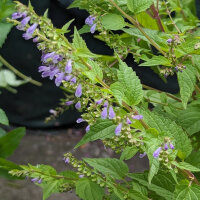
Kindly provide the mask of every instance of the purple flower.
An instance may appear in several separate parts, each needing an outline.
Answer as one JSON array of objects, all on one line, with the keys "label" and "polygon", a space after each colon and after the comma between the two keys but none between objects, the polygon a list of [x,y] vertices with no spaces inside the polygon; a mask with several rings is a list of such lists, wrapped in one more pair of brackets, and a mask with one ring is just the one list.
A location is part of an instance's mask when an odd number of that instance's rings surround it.
[{"label": "purple flower", "polygon": [[35,43],[39,41],[39,37],[35,37],[33,40],[34,44]]},{"label": "purple flower", "polygon": [[100,105],[102,103],[103,99],[101,99],[95,102],[97,103],[95,104]]},{"label": "purple flower", "polygon": [[131,124],[132,123],[130,119],[127,117],[126,123],[129,124]]},{"label": "purple flower", "polygon": [[112,106],[110,106],[109,109],[109,119],[113,119],[115,117],[115,113]]},{"label": "purple flower", "polygon": [[177,66],[176,65],[175,69],[178,73],[179,70],[179,67]]},{"label": "purple flower", "polygon": [[52,80],[56,74],[57,74],[61,71],[56,67],[52,69],[51,70],[51,71],[49,75],[50,76],[50,80]]},{"label": "purple flower", "polygon": [[48,62],[46,61],[51,58],[52,59],[55,54],[55,52],[50,52],[52,53],[48,53],[44,55],[43,55],[41,60],[44,62]]},{"label": "purple flower", "polygon": [[70,75],[66,76],[65,76],[64,80],[67,81],[69,81],[70,80],[72,76]]},{"label": "purple flower", "polygon": [[81,97],[82,93],[82,86],[83,85],[79,84],[76,90],[75,95],[77,97]]},{"label": "purple flower", "polygon": [[71,59],[69,60],[68,61],[65,68],[65,72],[67,73],[71,73],[72,71],[72,60]]},{"label": "purple flower", "polygon": [[169,145],[171,149],[174,149],[175,148],[173,144],[171,142]]},{"label": "purple flower", "polygon": [[27,25],[30,20],[30,19],[29,15],[28,17],[24,18],[18,26],[15,27],[19,30],[24,30],[25,26]]},{"label": "purple flower", "polygon": [[35,23],[27,29],[26,33],[32,35],[37,27],[38,25],[39,24]]},{"label": "purple flower", "polygon": [[169,38],[167,41],[168,44],[171,44],[173,40],[174,39]]},{"label": "purple flower", "polygon": [[81,109],[81,105],[80,101],[75,104],[75,108],[78,110]]},{"label": "purple flower", "polygon": [[118,136],[120,135],[122,127],[122,123],[121,123],[116,127],[115,131],[115,135]]},{"label": "purple flower", "polygon": [[168,145],[169,144],[165,143],[164,148],[164,150],[168,150]]},{"label": "purple flower", "polygon": [[162,149],[160,146],[159,148],[154,151],[153,156],[154,158],[158,158]]},{"label": "purple flower", "polygon": [[61,61],[62,61],[63,57],[60,55],[54,55],[53,58],[53,63],[56,64]]},{"label": "purple flower", "polygon": [[106,107],[108,107],[108,101],[105,101],[103,106]]},{"label": "purple flower", "polygon": [[70,159],[69,158],[65,158],[63,159],[66,164],[69,164],[70,163]]},{"label": "purple flower", "polygon": [[104,107],[102,112],[101,113],[101,117],[102,119],[106,119],[107,117],[107,107]]},{"label": "purple flower", "polygon": [[38,178],[34,178],[30,180],[33,182],[37,182],[38,180]]},{"label": "purple flower", "polygon": [[58,73],[56,79],[55,78],[55,83],[57,87],[60,86],[61,83],[64,77],[64,73],[62,72],[60,73]]},{"label": "purple flower", "polygon": [[138,120],[144,119],[143,118],[143,116],[141,115],[135,115],[131,118]]},{"label": "purple flower", "polygon": [[145,151],[143,154],[139,154],[139,158],[144,158],[147,154]]},{"label": "purple flower", "polygon": [[30,40],[29,39],[33,38],[32,35],[25,33],[21,36],[26,40]]},{"label": "purple flower", "polygon": [[22,17],[22,13],[16,12],[12,14],[12,19],[18,19]]},{"label": "purple flower", "polygon": [[82,174],[78,176],[80,177],[78,178],[83,178],[85,176]]},{"label": "purple flower", "polygon": [[96,24],[92,25],[92,27],[90,29],[90,31],[93,35],[96,29]]},{"label": "purple flower", "polygon": [[64,103],[68,106],[69,106],[73,104],[75,102],[73,101],[69,101]]},{"label": "purple flower", "polygon": [[22,14],[21,12],[22,18],[28,17],[27,16],[27,12],[25,10]]},{"label": "purple flower", "polygon": [[79,123],[86,121],[82,119],[83,118],[78,118],[76,122]]},{"label": "purple flower", "polygon": [[90,125],[88,125],[85,130],[86,130],[87,133],[90,129]]},{"label": "purple flower", "polygon": [[94,22],[94,20],[97,18],[95,17],[90,15],[90,16],[86,18],[85,23],[86,24],[90,26],[92,26]]},{"label": "purple flower", "polygon": [[73,84],[77,83],[76,82],[76,77],[74,77],[69,81]]},{"label": "purple flower", "polygon": [[41,178],[38,180],[38,184],[41,184],[42,183],[42,179]]},{"label": "purple flower", "polygon": [[50,113],[54,115],[58,114],[57,113],[54,109],[50,109],[49,112]]}]

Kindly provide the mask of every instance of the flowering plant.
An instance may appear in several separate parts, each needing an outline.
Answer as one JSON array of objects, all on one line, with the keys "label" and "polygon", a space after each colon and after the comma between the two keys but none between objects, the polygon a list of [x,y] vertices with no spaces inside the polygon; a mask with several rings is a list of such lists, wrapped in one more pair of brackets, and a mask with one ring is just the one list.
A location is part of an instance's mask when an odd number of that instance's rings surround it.
[{"label": "flowering plant", "polygon": [[[75,26],[72,43],[65,36],[73,20],[68,22],[60,29],[54,28],[51,22],[47,17],[47,11],[41,18],[35,13],[31,5],[27,7],[16,1],[17,12],[8,21],[14,23],[18,29],[24,31],[23,36],[25,40],[33,39],[42,54],[41,60],[42,64],[38,69],[43,78],[48,77],[55,82],[56,86],[62,86],[66,93],[66,99],[61,101],[61,106],[51,111],[52,115],[48,120],[56,117],[71,106],[82,112],[81,118],[77,119],[77,123],[87,122],[86,134],[75,147],[75,149],[86,143],[97,140],[102,140],[103,144],[121,155],[120,159],[112,158],[84,158],[80,162],[70,153],[64,154],[64,162],[72,166],[77,170],[57,173],[55,169],[47,165],[27,166],[19,166],[23,168],[10,171],[12,175],[23,177],[30,177],[32,181],[44,189],[44,195],[43,199],[47,199],[52,193],[69,191],[75,188],[77,195],[83,200],[120,199],[168,199],[200,199],[199,177],[200,165],[198,133],[200,132],[199,112],[200,108],[199,92],[200,50],[198,20],[193,9],[194,1],[183,2],[179,1],[129,0],[75,0],[68,9],[76,7],[88,10],[90,15],[85,21],[85,26],[78,31]],[[176,95],[156,89],[146,85],[142,84],[135,72],[123,61],[129,53],[141,67],[150,67],[166,82],[167,77],[176,74],[181,91]],[[114,52],[113,56],[99,55],[90,51],[80,34],[90,32],[97,38],[105,42]],[[134,173],[129,170],[125,160],[131,159],[138,151],[140,158],[147,156],[149,161],[149,170],[143,173]],[[176,15],[172,17],[172,10]]]}]

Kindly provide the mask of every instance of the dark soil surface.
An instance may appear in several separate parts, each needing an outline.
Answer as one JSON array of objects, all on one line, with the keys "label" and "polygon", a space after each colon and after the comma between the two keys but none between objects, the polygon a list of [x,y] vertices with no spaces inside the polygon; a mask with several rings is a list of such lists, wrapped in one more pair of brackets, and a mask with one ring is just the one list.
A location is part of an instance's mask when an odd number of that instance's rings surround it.
[{"label": "dark soil surface", "polygon": [[[69,129],[65,130],[53,131],[48,131],[32,130],[27,131],[27,135],[23,138],[20,145],[10,159],[12,161],[18,164],[27,164],[29,163],[33,165],[39,164],[43,164],[52,165],[58,172],[63,171],[70,167],[63,162],[63,154],[67,152],[72,152],[74,156],[78,158],[85,157],[114,157],[119,156],[114,154],[112,150],[104,148],[103,144],[100,142],[94,142],[79,148],[78,150],[74,150],[75,145],[81,138],[83,130],[81,129]],[[42,190],[28,180],[12,181],[5,180],[1,178],[0,181],[0,199],[5,200],[42,200]],[[135,157],[128,162],[129,167],[131,171],[137,172],[141,172],[148,169],[148,162],[147,158],[140,159],[137,154]],[[74,191],[66,193],[60,194],[55,194],[50,197],[49,200],[78,200],[79,198],[75,195]]]}]

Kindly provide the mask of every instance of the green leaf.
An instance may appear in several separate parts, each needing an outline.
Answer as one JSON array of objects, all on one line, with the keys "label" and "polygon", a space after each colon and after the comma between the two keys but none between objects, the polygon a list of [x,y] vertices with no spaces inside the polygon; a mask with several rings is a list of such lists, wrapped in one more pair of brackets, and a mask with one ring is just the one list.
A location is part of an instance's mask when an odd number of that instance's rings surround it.
[{"label": "green leaf", "polygon": [[200,168],[198,168],[186,162],[178,162],[180,163],[173,161],[172,164],[178,167],[178,168],[188,170],[194,172],[199,172],[200,170]]},{"label": "green leaf", "polygon": [[43,200],[47,200],[52,194],[59,193],[59,186],[58,188],[59,184],[59,180],[55,180],[48,183],[49,182],[40,184],[41,189],[42,187],[43,195]]},{"label": "green leaf", "polygon": [[120,159],[121,160],[129,160],[130,159],[138,152],[138,148],[134,147],[136,146],[131,147],[127,146],[127,148],[126,146],[122,153]]},{"label": "green leaf", "polygon": [[7,125],[9,125],[9,122],[7,117],[4,111],[0,108],[0,124]]},{"label": "green leaf", "polygon": [[189,100],[195,88],[196,78],[196,72],[195,68],[191,66],[187,66],[187,68],[182,72],[178,72],[178,81],[180,89],[181,101],[182,99],[183,107],[185,108],[187,107],[187,103]]},{"label": "green leaf", "polygon": [[130,197],[135,200],[149,200],[149,198],[141,193],[133,189],[132,189],[129,194]]},{"label": "green leaf", "polygon": [[14,13],[15,9],[15,4],[10,0],[1,0],[0,3],[0,21],[2,21],[6,19],[8,17],[13,13]]},{"label": "green leaf", "polygon": [[100,158],[94,159],[88,158],[84,158],[84,162],[85,161],[96,170],[102,173],[102,174],[111,176],[115,179],[123,179],[123,177],[125,177],[129,170],[128,171],[128,167],[123,161],[113,158]]},{"label": "green leaf", "polygon": [[92,126],[91,127],[89,132],[85,135],[84,136],[81,140],[75,147],[76,148],[77,148],[82,145],[90,141],[94,141],[98,139],[102,139],[101,140],[108,138],[112,138],[115,134],[114,132],[116,128],[116,125],[113,124],[112,120],[106,120],[98,119],[96,123]]},{"label": "green leaf", "polygon": [[177,185],[176,189],[174,193],[174,196],[173,200],[199,200],[200,198],[200,186],[198,185],[192,184],[190,187],[189,183],[183,183],[178,185]]},{"label": "green leaf", "polygon": [[147,61],[143,63],[138,66],[154,66],[161,65],[168,66],[172,66],[172,65],[169,59],[168,59],[163,56],[154,56],[150,59],[146,60]]},{"label": "green leaf", "polygon": [[86,200],[102,200],[104,195],[104,191],[103,190],[100,186],[93,182],[87,179],[82,179],[76,182],[76,193],[81,199]]},{"label": "green leaf", "polygon": [[196,151],[198,152],[193,151],[187,158],[185,161],[188,163],[189,163],[194,166],[198,168],[200,168],[200,151]]},{"label": "green leaf", "polygon": [[8,34],[10,31],[12,27],[12,24],[4,23],[0,23],[0,49],[4,43],[6,39]]},{"label": "green leaf", "polygon": [[25,128],[18,128],[9,132],[4,136],[0,138],[0,157],[6,158],[7,157],[8,157],[13,154],[13,153],[18,146],[21,140],[25,134]]},{"label": "green leaf", "polygon": [[6,131],[1,128],[0,129],[0,138],[5,135],[6,135]]},{"label": "green leaf", "polygon": [[110,30],[118,30],[122,29],[125,25],[125,23],[124,19],[121,15],[113,14],[105,14],[107,15],[103,15],[100,19],[101,22],[104,28]]},{"label": "green leaf", "polygon": [[120,59],[119,65],[119,69],[117,73],[118,78],[118,82],[115,83],[110,86],[111,90],[113,93],[113,94],[118,100],[121,103],[122,100],[131,106],[136,105],[140,103],[143,97],[143,94],[142,85],[139,78],[137,77],[135,72],[123,62]]},{"label": "green leaf", "polygon": [[175,147],[178,151],[178,156],[182,159],[186,158],[190,153],[191,153],[192,149],[191,143],[187,135],[180,126],[179,126],[173,121],[165,116],[161,115],[161,114],[154,111],[155,112],[151,112],[147,110],[141,109],[140,112],[144,117],[144,121],[152,128],[156,128],[159,132],[163,132],[165,136],[168,136],[175,139],[174,141],[175,143]]},{"label": "green leaf", "polygon": [[60,33],[64,34],[70,32],[70,30],[68,30],[69,27],[74,20],[73,18],[72,20],[71,20],[64,25],[60,30],[59,28],[60,32]]},{"label": "green leaf", "polygon": [[148,9],[153,3],[155,1],[151,0],[127,0],[127,6],[129,10],[135,14],[137,14]]},{"label": "green leaf", "polygon": [[148,175],[148,181],[150,185],[153,178],[158,172],[160,165],[159,161],[156,159],[152,159],[150,163],[150,169]]}]

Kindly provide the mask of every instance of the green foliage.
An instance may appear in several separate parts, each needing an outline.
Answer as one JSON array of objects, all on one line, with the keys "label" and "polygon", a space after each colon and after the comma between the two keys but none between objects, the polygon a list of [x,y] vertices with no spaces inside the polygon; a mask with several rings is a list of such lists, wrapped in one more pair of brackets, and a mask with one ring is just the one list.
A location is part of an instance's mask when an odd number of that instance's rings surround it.
[{"label": "green foliage", "polygon": [[0,3],[0,21],[5,21],[6,18],[12,14],[15,10],[15,6],[12,2],[11,0],[1,0]]},{"label": "green foliage", "polygon": [[10,31],[12,27],[12,24],[4,23],[0,23],[0,49],[4,43],[6,39],[8,34]]},{"label": "green foliage", "polygon": [[4,111],[0,108],[0,124],[7,125],[9,125],[9,122],[7,117]]},{"label": "green foliage", "polygon": [[128,160],[132,158],[138,151],[138,148],[134,147],[136,146],[131,147],[127,146],[123,151],[121,155],[120,160]]},{"label": "green foliage", "polygon": [[129,105],[134,106],[132,105],[137,105],[142,100],[143,96],[142,86],[138,77],[137,77],[135,72],[130,68],[124,62],[120,61],[118,73],[117,71],[118,80],[119,81],[111,85],[111,90],[113,94],[121,105],[122,101],[126,102]]},{"label": "green foliage", "polygon": [[116,127],[111,120],[106,120],[98,119],[96,123],[92,126],[90,130],[81,140],[76,146],[75,148],[77,148],[82,145],[90,141],[94,141],[99,139],[104,140],[102,139],[110,138],[114,136],[114,131]]},{"label": "green foliage", "polygon": [[125,177],[128,172],[128,167],[124,162],[114,158],[98,158],[96,159],[84,158],[84,162],[85,161],[96,170],[106,175],[106,176],[110,176],[114,178],[115,179],[123,179],[123,177]]}]

